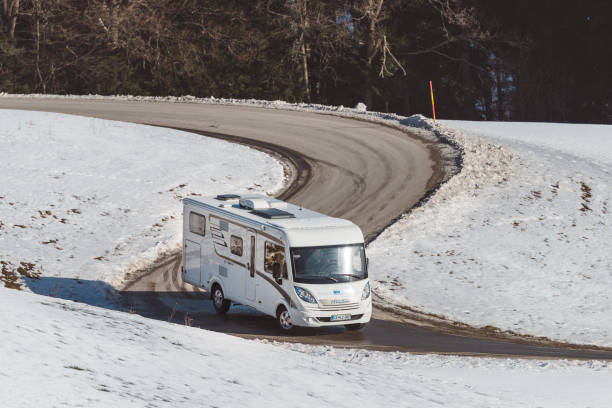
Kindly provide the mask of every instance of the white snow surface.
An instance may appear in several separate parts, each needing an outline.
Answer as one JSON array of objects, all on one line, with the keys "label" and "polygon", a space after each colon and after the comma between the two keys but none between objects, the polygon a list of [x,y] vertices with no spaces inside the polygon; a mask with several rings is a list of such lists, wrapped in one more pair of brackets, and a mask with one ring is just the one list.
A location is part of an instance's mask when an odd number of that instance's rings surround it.
[{"label": "white snow surface", "polygon": [[33,273],[40,273],[44,279],[27,281],[28,285],[47,286],[47,290],[67,286],[70,278],[115,283],[126,272],[153,260],[163,252],[178,248],[182,231],[182,197],[208,195],[224,192],[273,192],[283,186],[283,167],[278,161],[265,154],[243,146],[170,129],[53,113],[0,110],[0,141],[2,145],[2,158],[0,166],[0,262],[5,270],[16,270],[25,264],[32,264]]},{"label": "white snow surface", "polygon": [[7,289],[0,287],[0,338],[2,345],[0,356],[0,395],[3,407],[76,407],[80,406],[95,407],[314,407],[470,407],[609,407],[612,401],[609,385],[612,381],[612,366],[602,361],[559,361],[471,358],[448,356],[430,356],[304,346],[263,344],[209,331],[147,319],[139,316]]},{"label": "white snow surface", "polygon": [[368,248],[374,292],[386,301],[479,327],[490,326],[500,329],[572,343],[612,346],[612,253],[610,247],[612,240],[612,126],[538,123],[513,123],[440,121],[437,130],[463,147],[463,170],[440,188],[427,204],[413,211],[388,229]]}]

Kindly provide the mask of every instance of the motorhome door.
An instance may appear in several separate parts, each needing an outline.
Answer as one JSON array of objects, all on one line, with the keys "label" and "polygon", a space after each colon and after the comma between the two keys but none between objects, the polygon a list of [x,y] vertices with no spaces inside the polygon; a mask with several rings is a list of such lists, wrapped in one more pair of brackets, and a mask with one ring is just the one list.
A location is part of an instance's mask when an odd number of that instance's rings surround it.
[{"label": "motorhome door", "polygon": [[200,244],[194,242],[189,240],[185,240],[185,245],[184,249],[185,253],[185,265],[183,275],[183,280],[192,284],[200,284],[201,263],[201,259]]},{"label": "motorhome door", "polygon": [[246,293],[245,294],[247,300],[255,301],[256,289],[255,283],[256,279],[256,261],[255,263],[256,255],[256,236],[253,231],[249,230],[246,235],[247,241],[247,254],[248,258],[247,267],[246,281],[245,288]]}]

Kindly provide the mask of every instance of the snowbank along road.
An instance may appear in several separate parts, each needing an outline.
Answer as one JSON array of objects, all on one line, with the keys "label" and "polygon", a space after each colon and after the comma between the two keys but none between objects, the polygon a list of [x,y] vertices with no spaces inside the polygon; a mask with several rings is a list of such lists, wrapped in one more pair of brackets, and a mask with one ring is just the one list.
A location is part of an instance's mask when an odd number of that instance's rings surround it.
[{"label": "snowbank along road", "polygon": [[[281,156],[290,163],[291,183],[281,196],[285,199],[331,215],[350,219],[360,226],[368,238],[372,238],[399,215],[409,209],[442,177],[434,149],[418,137],[393,129],[371,123],[316,114],[231,106],[215,106],[195,104],[148,103],[116,101],[4,99],[0,100],[1,108],[50,111],[178,128],[206,135],[248,144]],[[171,315],[208,329],[227,332],[246,337],[263,337],[309,343],[367,347],[385,350],[427,351],[474,354],[503,354],[590,358],[612,358],[612,353],[557,349],[446,334],[431,328],[407,324],[401,317],[377,310],[371,324],[361,333],[346,333],[342,330],[300,331],[294,337],[280,336],[269,319],[238,308],[223,321],[214,314],[202,300],[206,296],[185,286],[178,278],[179,257],[175,255],[163,260],[148,271],[144,271],[127,284],[124,292],[128,304],[140,314],[165,320]]]}]

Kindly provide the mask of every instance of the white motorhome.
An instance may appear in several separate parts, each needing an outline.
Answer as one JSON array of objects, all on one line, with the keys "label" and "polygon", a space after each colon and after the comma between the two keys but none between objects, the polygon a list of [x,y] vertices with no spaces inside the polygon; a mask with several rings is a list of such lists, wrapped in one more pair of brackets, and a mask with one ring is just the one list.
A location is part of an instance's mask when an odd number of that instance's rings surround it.
[{"label": "white motorhome", "polygon": [[210,293],[216,312],[226,313],[232,303],[246,305],[276,318],[280,327],[285,330],[291,330],[293,326],[317,327],[322,326],[343,325],[352,330],[360,329],[370,320],[372,307],[363,236],[359,227],[347,220],[331,217],[262,195],[243,196],[226,194],[213,197],[184,199],[182,278],[185,282],[204,289]]}]

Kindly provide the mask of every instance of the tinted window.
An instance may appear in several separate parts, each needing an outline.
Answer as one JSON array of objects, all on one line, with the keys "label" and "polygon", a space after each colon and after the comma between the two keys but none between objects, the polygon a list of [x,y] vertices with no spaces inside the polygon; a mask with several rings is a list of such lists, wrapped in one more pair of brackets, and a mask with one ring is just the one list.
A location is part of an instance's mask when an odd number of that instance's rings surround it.
[{"label": "tinted window", "polygon": [[287,269],[285,259],[285,249],[283,246],[267,241],[265,243],[265,263],[264,267],[265,271],[269,273],[273,273],[273,267],[274,263],[279,263],[281,267],[282,278],[288,278]]},{"label": "tinted window", "polygon": [[230,249],[231,253],[237,256],[242,256],[243,254],[243,242],[242,238],[232,235],[230,241]]},{"label": "tinted window", "polygon": [[204,236],[205,234],[206,220],[205,216],[194,212],[190,212],[189,217],[189,228],[190,232],[199,235]]}]

